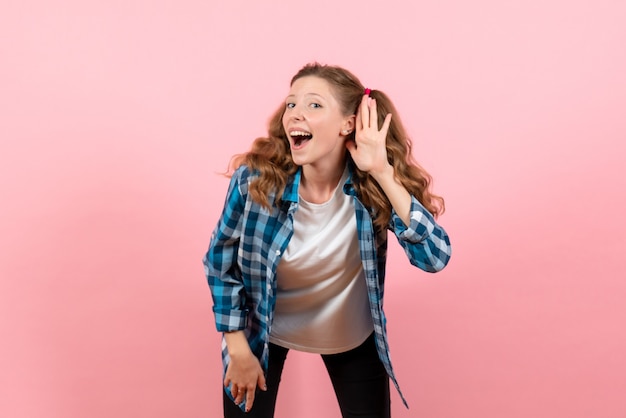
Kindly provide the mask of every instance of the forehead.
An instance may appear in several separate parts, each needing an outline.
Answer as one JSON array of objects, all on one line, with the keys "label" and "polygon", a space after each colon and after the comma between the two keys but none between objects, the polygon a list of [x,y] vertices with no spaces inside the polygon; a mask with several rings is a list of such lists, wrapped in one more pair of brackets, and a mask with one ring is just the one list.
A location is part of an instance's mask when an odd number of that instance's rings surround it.
[{"label": "forehead", "polygon": [[331,86],[325,79],[314,76],[307,76],[298,79],[293,83],[289,91],[289,95],[298,95],[315,94],[328,99],[334,99],[334,94]]}]

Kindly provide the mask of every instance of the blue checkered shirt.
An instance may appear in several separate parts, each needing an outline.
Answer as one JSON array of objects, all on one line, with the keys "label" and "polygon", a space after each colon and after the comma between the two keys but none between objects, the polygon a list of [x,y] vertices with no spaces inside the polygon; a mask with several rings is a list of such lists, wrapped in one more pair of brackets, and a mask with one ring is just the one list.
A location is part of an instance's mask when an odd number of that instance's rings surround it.
[{"label": "blue checkered shirt", "polygon": [[[281,204],[275,205],[275,195],[270,195],[271,210],[267,209],[253,201],[249,193],[249,184],[256,176],[247,166],[241,166],[236,170],[231,179],[223,211],[211,238],[209,249],[203,261],[214,304],[213,309],[218,332],[226,332],[240,330],[244,331],[252,351],[260,360],[263,369],[267,371],[269,338],[276,299],[276,273],[277,267],[293,233],[293,216],[298,207],[298,188],[301,177],[301,169],[290,178],[284,190]],[[361,258],[367,286],[378,354],[406,406],[406,401],[401,393],[391,365],[386,330],[386,319],[383,310],[383,298],[387,244],[387,229],[376,233],[370,214],[365,206],[359,201],[350,176],[342,188],[347,195],[353,196]],[[437,272],[445,267],[450,257],[451,249],[448,235],[435,221],[433,217],[413,196],[408,228],[394,211],[387,228],[393,231],[412,264],[427,272]],[[222,340],[222,352],[224,373],[230,360],[224,340]],[[228,387],[227,394],[232,398]]]}]

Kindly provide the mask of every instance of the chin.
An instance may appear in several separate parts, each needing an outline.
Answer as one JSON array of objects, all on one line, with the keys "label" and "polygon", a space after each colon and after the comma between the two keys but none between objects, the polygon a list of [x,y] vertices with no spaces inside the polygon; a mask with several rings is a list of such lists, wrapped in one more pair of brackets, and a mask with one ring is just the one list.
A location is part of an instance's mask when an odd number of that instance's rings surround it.
[{"label": "chin", "polygon": [[293,162],[297,165],[300,166],[306,163],[305,160],[302,155],[299,155],[299,153],[292,150],[291,149],[291,154]]},{"label": "chin", "polygon": [[295,157],[292,154],[292,159],[294,164],[298,166],[302,166],[306,164],[306,161],[303,159]]}]

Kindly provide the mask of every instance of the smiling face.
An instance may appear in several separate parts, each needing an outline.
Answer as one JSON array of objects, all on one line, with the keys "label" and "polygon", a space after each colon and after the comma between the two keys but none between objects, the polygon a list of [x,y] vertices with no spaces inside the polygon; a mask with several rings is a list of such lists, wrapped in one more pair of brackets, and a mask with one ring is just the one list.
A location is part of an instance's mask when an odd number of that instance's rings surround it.
[{"label": "smiling face", "polygon": [[294,81],[286,100],[286,107],[282,120],[284,129],[289,140],[292,156],[295,164],[302,166],[308,165],[312,167],[328,169],[343,167],[346,149],[344,140],[346,135],[345,131],[351,132],[354,128],[354,115],[343,115],[340,104],[336,99],[329,83],[324,79],[313,76],[305,76]]}]

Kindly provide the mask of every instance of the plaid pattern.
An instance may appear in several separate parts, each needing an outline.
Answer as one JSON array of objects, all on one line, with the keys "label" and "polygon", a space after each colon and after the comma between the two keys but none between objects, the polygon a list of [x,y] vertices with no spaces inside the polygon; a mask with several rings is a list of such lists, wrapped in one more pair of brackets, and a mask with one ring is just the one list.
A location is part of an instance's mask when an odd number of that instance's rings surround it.
[{"label": "plaid pattern", "polygon": [[[293,233],[293,215],[298,207],[298,191],[301,175],[300,170],[291,178],[285,188],[280,206],[272,205],[270,210],[263,208],[252,200],[248,193],[248,186],[255,176],[246,166],[240,166],[231,179],[222,215],[212,235],[209,249],[203,261],[214,304],[213,308],[217,330],[221,332],[241,330],[245,332],[252,351],[260,360],[262,367],[267,371],[269,338],[276,299],[276,269]],[[386,320],[383,310],[383,299],[387,245],[387,230],[375,232],[371,217],[366,207],[359,201],[350,176],[343,187],[345,193],[354,197],[358,236],[363,267],[365,275],[379,356],[405,404],[405,400],[400,390],[391,365],[386,328]],[[410,225],[406,226],[394,211],[389,225],[412,264],[427,272],[435,272],[444,268],[450,257],[451,249],[448,236],[416,198],[412,197]],[[222,351],[224,372],[230,360],[224,340],[222,340]],[[275,195],[270,195],[270,203],[275,202]]]}]

